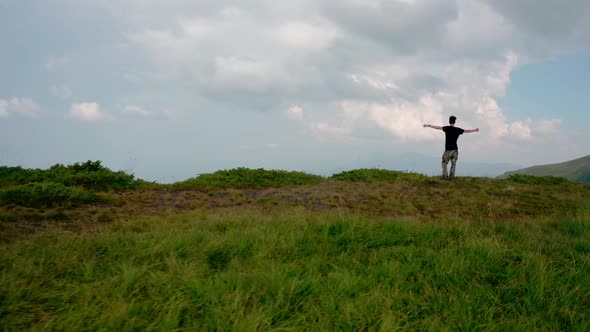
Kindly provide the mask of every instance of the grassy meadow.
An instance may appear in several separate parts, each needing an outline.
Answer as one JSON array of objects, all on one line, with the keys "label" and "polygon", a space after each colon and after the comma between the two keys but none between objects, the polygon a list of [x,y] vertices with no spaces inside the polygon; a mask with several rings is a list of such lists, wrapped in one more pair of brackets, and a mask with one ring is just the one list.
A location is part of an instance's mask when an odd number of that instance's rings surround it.
[{"label": "grassy meadow", "polygon": [[[590,331],[590,186],[551,177],[515,176],[507,179],[461,178],[451,182],[412,173],[372,169],[353,170],[325,178],[299,172],[236,169],[207,174],[170,185],[149,183],[87,163],[59,168],[60,175],[49,174],[51,170],[0,169],[0,326],[7,331],[38,330],[144,330],[175,331],[228,330],[232,331],[303,330],[332,331],[462,330],[475,331]],[[21,171],[34,172],[37,177],[23,177]]]}]

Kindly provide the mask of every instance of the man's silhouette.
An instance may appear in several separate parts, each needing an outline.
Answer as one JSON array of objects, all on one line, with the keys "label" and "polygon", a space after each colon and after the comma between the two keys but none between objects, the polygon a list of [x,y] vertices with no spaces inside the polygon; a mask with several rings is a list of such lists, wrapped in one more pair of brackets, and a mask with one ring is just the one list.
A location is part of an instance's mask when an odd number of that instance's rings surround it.
[{"label": "man's silhouette", "polygon": [[[443,179],[454,180],[455,176],[456,163],[458,159],[458,148],[457,141],[460,135],[464,133],[470,133],[479,132],[478,128],[466,130],[460,128],[455,126],[456,118],[455,116],[450,116],[449,121],[449,126],[437,126],[426,124],[422,125],[426,128],[427,127],[435,129],[442,130],[445,132],[445,149],[444,153],[442,157],[442,175]],[[451,162],[450,176],[447,172],[447,166],[449,161]]]}]

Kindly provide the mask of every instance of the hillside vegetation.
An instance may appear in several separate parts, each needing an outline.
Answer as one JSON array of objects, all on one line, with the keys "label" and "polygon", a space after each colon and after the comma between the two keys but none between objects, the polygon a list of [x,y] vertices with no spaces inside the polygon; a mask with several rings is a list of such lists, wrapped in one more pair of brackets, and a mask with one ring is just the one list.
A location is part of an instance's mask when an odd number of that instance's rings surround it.
[{"label": "hillside vegetation", "polygon": [[[29,184],[22,168],[0,168],[0,325],[6,330],[331,330],[514,330],[523,331],[554,330],[581,331],[590,330],[590,186],[570,182],[564,178],[515,175],[503,180],[465,177],[452,182],[413,173],[373,169],[351,170],[326,178],[298,172],[238,168],[203,175],[168,186],[137,180],[124,172],[113,172],[96,162],[87,162],[101,167],[83,170],[100,187],[49,175],[33,177]],[[17,199],[14,190],[49,185],[56,192],[71,190],[69,195],[51,195],[51,204],[29,204],[31,200],[45,201],[46,190],[30,190],[26,199]],[[92,199],[75,201],[73,192],[94,194]],[[64,178],[78,173],[75,167],[65,166]],[[124,186],[112,173],[130,180]],[[45,174],[51,170],[35,170],[32,174]]]},{"label": "hillside vegetation", "polygon": [[504,173],[498,178],[505,178],[514,174],[521,174],[537,176],[549,176],[562,177],[570,180],[574,182],[585,183],[590,183],[590,155],[581,158],[561,163],[535,166]]}]

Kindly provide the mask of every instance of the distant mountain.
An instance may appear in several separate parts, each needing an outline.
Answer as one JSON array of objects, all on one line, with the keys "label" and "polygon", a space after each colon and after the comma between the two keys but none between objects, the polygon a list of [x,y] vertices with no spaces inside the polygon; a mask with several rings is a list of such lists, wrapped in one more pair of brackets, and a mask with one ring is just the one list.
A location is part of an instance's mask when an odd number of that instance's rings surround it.
[{"label": "distant mountain", "polygon": [[513,174],[525,174],[539,176],[558,176],[566,178],[574,182],[586,183],[590,183],[590,155],[584,157],[566,162],[554,164],[540,165],[507,172],[497,178],[505,178]]}]

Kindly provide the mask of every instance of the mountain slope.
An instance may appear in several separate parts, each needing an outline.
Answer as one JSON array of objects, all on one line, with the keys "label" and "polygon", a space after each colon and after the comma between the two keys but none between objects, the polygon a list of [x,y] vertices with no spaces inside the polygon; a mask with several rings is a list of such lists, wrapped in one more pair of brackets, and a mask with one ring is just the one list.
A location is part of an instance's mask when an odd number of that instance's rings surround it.
[{"label": "mountain slope", "polygon": [[564,177],[575,182],[590,183],[590,155],[584,157],[566,162],[554,164],[540,165],[508,172],[507,172],[497,178],[505,178],[513,174],[525,174],[537,176],[557,176]]}]

